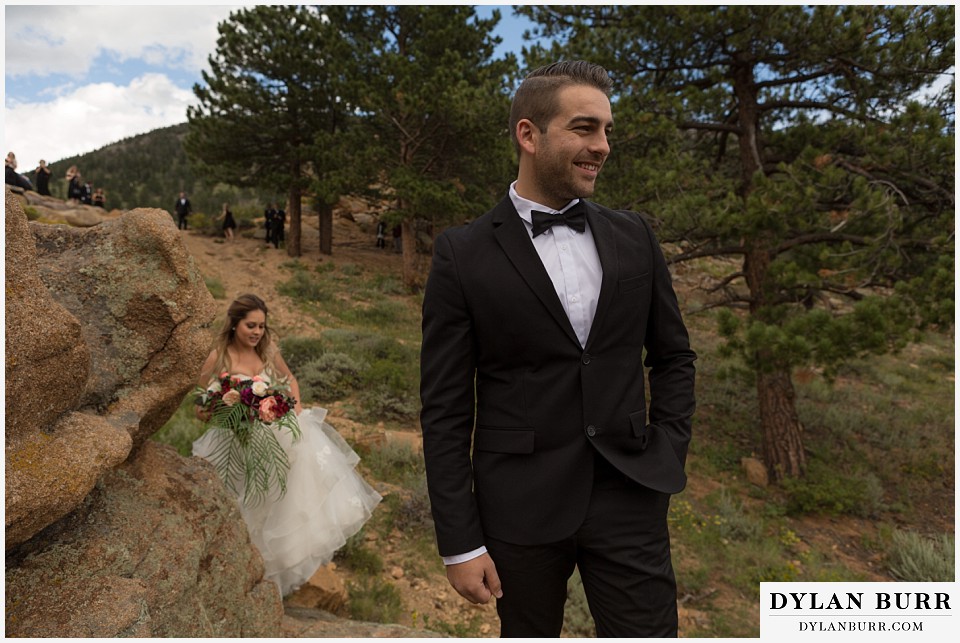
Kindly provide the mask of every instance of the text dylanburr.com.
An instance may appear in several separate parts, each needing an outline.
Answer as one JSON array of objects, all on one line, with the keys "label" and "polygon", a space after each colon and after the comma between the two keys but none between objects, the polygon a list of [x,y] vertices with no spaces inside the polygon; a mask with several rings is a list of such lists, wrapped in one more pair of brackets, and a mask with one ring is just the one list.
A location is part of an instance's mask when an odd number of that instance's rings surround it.
[{"label": "text dylanburr.com", "polygon": [[960,623],[955,620],[955,609],[960,603],[960,594],[957,583],[861,582],[818,583],[812,582],[781,583],[764,582],[760,586],[760,639],[782,642],[823,639],[872,641],[879,637],[898,637],[905,641],[927,640],[931,641],[954,640]]}]

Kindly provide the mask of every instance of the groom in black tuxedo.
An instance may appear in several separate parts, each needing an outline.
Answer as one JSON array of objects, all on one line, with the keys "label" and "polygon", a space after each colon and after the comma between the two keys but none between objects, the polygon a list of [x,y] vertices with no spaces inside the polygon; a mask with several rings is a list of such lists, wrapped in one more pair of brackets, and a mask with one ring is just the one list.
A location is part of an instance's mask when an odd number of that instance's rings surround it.
[{"label": "groom in black tuxedo", "polygon": [[[612,210],[583,199],[593,194],[595,181],[610,151],[608,139],[613,123],[609,98],[612,84],[605,70],[584,61],[553,63],[528,75],[516,93],[510,115],[511,134],[519,154],[519,176],[499,205],[469,224],[439,234],[423,303],[422,424],[428,483],[438,543],[451,584],[463,597],[481,604],[496,596],[502,636],[555,637],[561,633],[567,580],[578,567],[599,636],[677,637],[676,585],[671,563],[667,516],[669,497],[685,486],[684,467],[694,409],[694,359],[665,261],[648,223],[636,213]],[[649,368],[649,406],[646,401],[644,366]]]}]

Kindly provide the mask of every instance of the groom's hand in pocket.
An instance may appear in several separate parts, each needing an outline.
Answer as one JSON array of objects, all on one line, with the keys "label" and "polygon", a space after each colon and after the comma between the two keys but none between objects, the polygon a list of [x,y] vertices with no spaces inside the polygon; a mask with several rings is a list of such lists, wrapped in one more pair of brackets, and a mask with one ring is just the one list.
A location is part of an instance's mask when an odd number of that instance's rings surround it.
[{"label": "groom's hand in pocket", "polygon": [[502,597],[501,584],[493,561],[487,552],[480,556],[465,562],[446,566],[448,580],[452,587],[462,596],[473,603],[486,604],[493,595],[498,598]]}]

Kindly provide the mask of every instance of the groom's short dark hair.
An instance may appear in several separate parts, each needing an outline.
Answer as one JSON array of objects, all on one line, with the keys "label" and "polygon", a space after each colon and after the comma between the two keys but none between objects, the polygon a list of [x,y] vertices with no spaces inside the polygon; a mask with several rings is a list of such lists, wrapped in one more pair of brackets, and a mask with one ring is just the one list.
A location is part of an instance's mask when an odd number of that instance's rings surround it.
[{"label": "groom's short dark hair", "polygon": [[612,91],[612,81],[604,68],[596,64],[581,60],[557,62],[535,69],[526,76],[515,93],[511,107],[509,123],[511,138],[519,156],[519,144],[516,134],[516,126],[520,119],[528,119],[542,131],[546,130],[547,125],[557,113],[559,105],[555,99],[557,92],[562,88],[573,85],[585,85],[597,88],[609,97]]}]

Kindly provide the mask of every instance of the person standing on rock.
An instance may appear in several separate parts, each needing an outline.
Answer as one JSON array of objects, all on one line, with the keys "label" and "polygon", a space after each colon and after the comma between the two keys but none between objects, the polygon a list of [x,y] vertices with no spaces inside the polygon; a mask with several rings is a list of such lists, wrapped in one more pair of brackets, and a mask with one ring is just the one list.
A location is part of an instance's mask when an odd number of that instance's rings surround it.
[{"label": "person standing on rock", "polygon": [[174,210],[177,216],[178,229],[188,230],[187,219],[193,210],[190,202],[185,193],[186,192],[181,191],[175,204]]},{"label": "person standing on rock", "polygon": [[599,637],[677,637],[677,588],[671,561],[667,518],[670,496],[686,486],[684,468],[694,409],[694,359],[666,263],[649,223],[637,213],[613,210],[588,200],[610,150],[612,81],[602,67],[583,61],[566,61],[531,71],[517,90],[510,112],[510,132],[519,157],[519,175],[498,205],[468,225],[449,229],[438,236],[424,296],[421,362],[422,433],[428,485],[439,548],[452,587],[471,602],[484,603],[495,597],[503,637],[558,637],[562,629],[567,582],[577,567]]},{"label": "person standing on rock", "polygon": [[83,194],[82,181],[81,175],[76,165],[72,165],[66,170],[65,177],[68,182],[67,193],[67,199],[72,202],[79,203]]},{"label": "person standing on rock", "polygon": [[38,166],[35,171],[35,179],[37,193],[41,195],[50,196],[51,194],[49,190],[49,179],[52,171],[47,166],[46,161],[41,159]]},{"label": "person standing on rock", "polygon": [[[316,407],[303,410],[297,381],[282,357],[268,325],[268,311],[265,302],[255,294],[244,294],[231,303],[211,351],[200,370],[199,386],[204,389],[217,385],[226,376],[268,385],[282,379],[288,381],[301,436],[295,441],[287,431],[276,431],[277,440],[287,457],[286,492],[272,486],[266,499],[259,502],[246,502],[242,488],[235,484],[236,496],[252,542],[260,552],[264,563],[264,576],[278,585],[282,596],[289,594],[310,578],[319,567],[330,562],[335,552],[367,522],[381,497],[354,469],[360,458],[326,421],[327,409]],[[193,455],[215,461],[231,436],[228,430],[213,426],[193,444]],[[201,407],[196,406],[198,417],[207,420]]]}]

